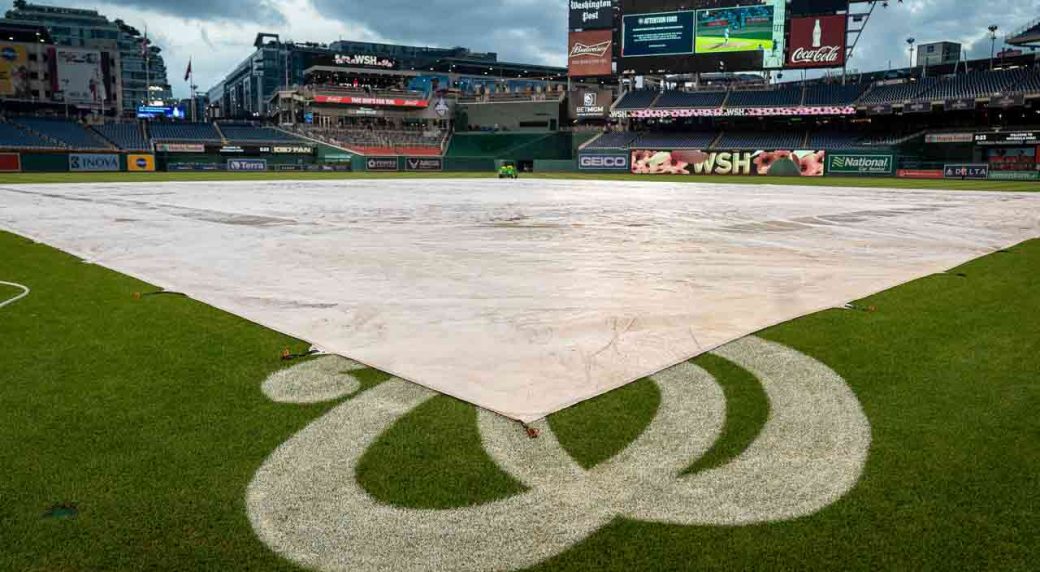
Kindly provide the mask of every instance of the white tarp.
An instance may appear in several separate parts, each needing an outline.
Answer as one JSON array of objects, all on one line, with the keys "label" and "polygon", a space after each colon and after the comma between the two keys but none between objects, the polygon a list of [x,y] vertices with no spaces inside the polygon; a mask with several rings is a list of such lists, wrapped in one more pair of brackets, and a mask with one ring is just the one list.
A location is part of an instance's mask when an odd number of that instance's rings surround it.
[{"label": "white tarp", "polygon": [[543,180],[508,181],[443,179],[306,182],[229,182],[0,186],[0,226],[204,302],[404,378],[520,420],[530,421],[625,384],[767,326],[859,298],[1040,235],[1040,195],[808,187]]}]

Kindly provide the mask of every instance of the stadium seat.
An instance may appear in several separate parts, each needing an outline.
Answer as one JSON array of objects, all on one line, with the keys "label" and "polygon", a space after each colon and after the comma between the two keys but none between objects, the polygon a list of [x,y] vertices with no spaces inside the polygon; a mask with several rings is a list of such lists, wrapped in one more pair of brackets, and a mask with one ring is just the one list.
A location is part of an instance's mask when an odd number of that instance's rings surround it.
[{"label": "stadium seat", "polygon": [[49,141],[37,135],[20,128],[16,124],[0,122],[0,148],[9,149],[44,149],[63,148],[63,146],[55,142]]},{"label": "stadium seat", "polygon": [[215,127],[208,123],[152,123],[150,127],[152,139],[157,142],[184,142],[207,143],[221,143],[221,138]]},{"label": "stadium seat", "polygon": [[595,139],[585,146],[585,149],[601,149],[605,150],[622,149],[629,149],[634,141],[638,138],[639,134],[630,132],[609,132],[603,134]]},{"label": "stadium seat", "polygon": [[110,149],[114,147],[86,127],[74,121],[61,118],[17,117],[11,121],[22,128],[33,133],[40,135],[46,140],[54,141],[58,145],[51,145],[77,149]]},{"label": "stadium seat", "polygon": [[804,148],[805,133],[799,131],[779,132],[745,132],[735,131],[733,132],[724,132],[714,147],[718,149],[780,150],[795,150]]},{"label": "stadium seat", "polygon": [[661,94],[660,91],[643,89],[645,90],[637,90],[626,93],[622,97],[614,106],[615,109],[645,109],[650,107]]},{"label": "stadium seat", "polygon": [[867,86],[859,84],[851,84],[847,85],[819,85],[807,87],[804,105],[811,106],[835,106],[852,105],[861,97],[864,91]]},{"label": "stadium seat", "polygon": [[664,91],[654,104],[654,108],[717,108],[721,106],[726,98],[726,92],[722,91],[685,92],[671,90],[673,91]]},{"label": "stadium seat", "polygon": [[95,126],[93,129],[101,136],[118,147],[123,150],[138,151],[149,150],[151,147],[140,125],[136,123],[113,123]]},{"label": "stadium seat", "polygon": [[735,91],[731,92],[726,105],[727,108],[766,107],[791,107],[801,105],[803,97],[803,88],[799,86],[779,89]]},{"label": "stadium seat", "polygon": [[247,124],[221,123],[217,126],[223,134],[225,139],[233,143],[251,143],[266,142],[270,143],[281,142],[300,142],[299,138],[274,128]]}]

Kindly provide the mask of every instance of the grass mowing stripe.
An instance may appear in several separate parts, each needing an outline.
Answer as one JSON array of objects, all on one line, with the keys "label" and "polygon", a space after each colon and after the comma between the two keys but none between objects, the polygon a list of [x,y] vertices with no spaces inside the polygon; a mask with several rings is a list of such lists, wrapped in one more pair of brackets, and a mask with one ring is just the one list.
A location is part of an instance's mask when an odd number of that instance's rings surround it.
[{"label": "grass mowing stripe", "polygon": [[392,378],[392,375],[370,367],[349,372],[349,374],[360,382],[360,389],[355,393],[360,393],[372,388]]},{"label": "grass mowing stripe", "polygon": [[525,487],[500,469],[483,449],[477,427],[477,410],[473,406],[446,396],[437,396],[402,417],[372,444],[360,460],[356,473],[359,484],[373,497],[385,503],[403,507],[428,509],[451,508],[487,503],[524,492]]},{"label": "grass mowing stripe", "polygon": [[549,416],[549,425],[563,449],[583,468],[589,469],[619,453],[640,435],[656,414],[660,401],[660,392],[650,379],[643,379],[608,393],[596,399],[584,402]]},{"label": "grass mowing stripe", "polygon": [[712,354],[706,354],[696,358],[693,362],[711,374],[722,388],[726,398],[726,417],[722,432],[718,440],[706,454],[691,465],[683,474],[690,474],[724,465],[739,455],[751,444],[761,431],[769,415],[769,402],[764,390],[756,378],[749,372],[728,360]]}]

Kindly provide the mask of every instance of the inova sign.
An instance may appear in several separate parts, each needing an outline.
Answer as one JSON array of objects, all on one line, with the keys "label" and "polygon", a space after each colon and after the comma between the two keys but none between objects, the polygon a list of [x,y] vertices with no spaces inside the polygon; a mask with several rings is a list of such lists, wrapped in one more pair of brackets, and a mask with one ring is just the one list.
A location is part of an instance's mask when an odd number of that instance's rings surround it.
[{"label": "inova sign", "polygon": [[894,155],[856,154],[832,153],[828,156],[827,167],[827,173],[833,175],[867,175],[890,176],[894,174]]},{"label": "inova sign", "polygon": [[119,155],[111,154],[69,154],[69,170],[73,172],[113,172],[121,170]]}]

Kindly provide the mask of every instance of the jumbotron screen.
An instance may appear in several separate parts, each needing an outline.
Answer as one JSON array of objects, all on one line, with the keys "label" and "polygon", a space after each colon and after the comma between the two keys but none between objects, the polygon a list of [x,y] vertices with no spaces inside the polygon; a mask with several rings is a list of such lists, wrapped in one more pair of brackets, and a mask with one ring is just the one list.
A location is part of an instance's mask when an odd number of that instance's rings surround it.
[{"label": "jumbotron screen", "polygon": [[784,61],[787,0],[623,0],[621,24],[621,70],[633,73],[665,73],[743,71],[782,68]]}]

